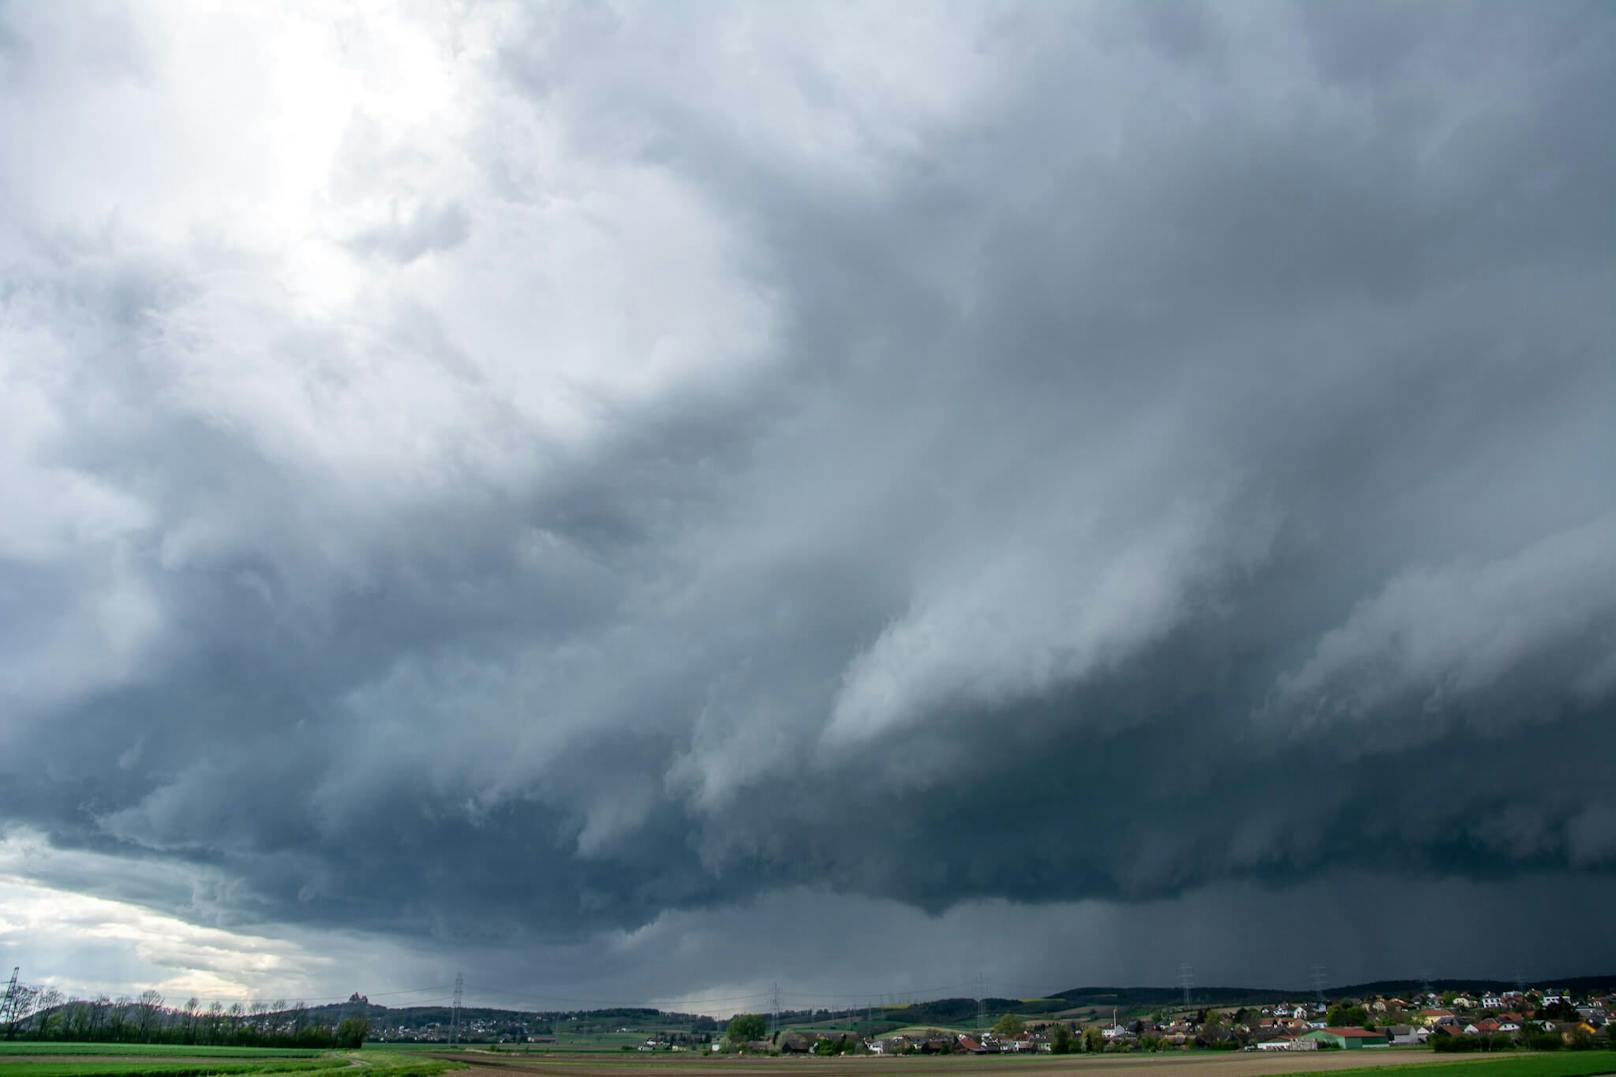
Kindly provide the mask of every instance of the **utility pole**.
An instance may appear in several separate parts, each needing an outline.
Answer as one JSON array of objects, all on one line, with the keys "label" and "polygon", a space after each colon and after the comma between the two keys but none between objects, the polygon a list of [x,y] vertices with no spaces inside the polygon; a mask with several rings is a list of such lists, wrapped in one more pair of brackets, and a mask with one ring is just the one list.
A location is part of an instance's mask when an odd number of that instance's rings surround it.
[{"label": "utility pole", "polygon": [[6,1024],[9,1030],[15,1019],[14,1009],[18,1003],[18,986],[20,967],[14,967],[3,1001],[0,1001],[0,1021]]},{"label": "utility pole", "polygon": [[451,1031],[451,1045],[457,1044],[459,1040],[460,1013],[463,1000],[463,973],[457,973],[453,993]]}]

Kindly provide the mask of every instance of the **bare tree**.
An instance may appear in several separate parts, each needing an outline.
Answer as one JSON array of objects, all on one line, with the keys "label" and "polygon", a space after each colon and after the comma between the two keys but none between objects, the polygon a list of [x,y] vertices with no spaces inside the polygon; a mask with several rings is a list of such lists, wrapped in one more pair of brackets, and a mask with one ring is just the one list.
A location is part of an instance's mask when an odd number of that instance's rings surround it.
[{"label": "bare tree", "polygon": [[36,1006],[34,1026],[35,1035],[42,1039],[48,1038],[52,1025],[64,1022],[65,1016],[61,1011],[64,997],[61,991],[52,986],[41,991],[36,1001]]},{"label": "bare tree", "polygon": [[140,994],[137,1006],[137,1030],[142,1041],[149,1041],[157,1025],[164,1002],[164,996],[154,989],[148,989]]},{"label": "bare tree", "polygon": [[264,1032],[265,1018],[269,1011],[270,1005],[266,1000],[256,999],[250,1002],[249,1007],[250,1019],[249,1023],[256,1032]]},{"label": "bare tree", "polygon": [[84,1039],[83,1030],[85,1021],[86,1003],[81,999],[73,997],[66,1002],[62,1012],[63,1016],[62,1025],[64,1038],[72,1040]]}]

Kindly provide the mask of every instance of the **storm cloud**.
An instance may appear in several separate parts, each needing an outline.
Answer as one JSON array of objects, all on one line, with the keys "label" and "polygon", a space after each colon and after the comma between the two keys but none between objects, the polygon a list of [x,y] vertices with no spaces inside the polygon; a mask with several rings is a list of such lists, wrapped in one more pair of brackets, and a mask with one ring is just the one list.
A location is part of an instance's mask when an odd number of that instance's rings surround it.
[{"label": "storm cloud", "polygon": [[[995,977],[1053,990],[1095,975],[1162,981],[1191,940],[1159,925],[1315,907],[1331,892],[1387,913],[1403,893],[1488,914],[1556,897],[1588,909],[1616,895],[1616,303],[1615,16],[1605,5],[564,5],[200,11],[181,6],[0,5],[0,810],[14,835],[55,851],[18,876],[240,931],[359,932],[402,948],[506,952],[515,985],[524,953],[572,954],[566,975],[624,998],[675,999],[813,963],[796,932],[930,941],[1020,922],[1068,940],[1070,977],[1024,935]],[[1460,955],[1372,931],[1342,964],[1369,978]],[[1294,954],[1221,943],[1213,967],[1295,984]],[[1482,951],[1462,971],[1500,976],[1543,955]],[[1616,961],[1593,940],[1557,960]]]}]

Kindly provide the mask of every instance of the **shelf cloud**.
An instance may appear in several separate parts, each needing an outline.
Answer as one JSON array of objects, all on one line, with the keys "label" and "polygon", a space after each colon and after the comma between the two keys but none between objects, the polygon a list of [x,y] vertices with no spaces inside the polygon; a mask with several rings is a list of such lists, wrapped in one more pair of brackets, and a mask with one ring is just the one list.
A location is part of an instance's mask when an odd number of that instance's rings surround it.
[{"label": "shelf cloud", "polygon": [[[713,4],[275,10],[0,4],[0,772],[0,819],[35,854],[6,860],[6,878],[253,940],[373,938],[397,976],[428,975],[432,952],[504,953],[503,984],[524,983],[523,955],[548,954],[583,996],[669,1000],[753,989],[785,967],[839,991],[792,933],[920,949],[963,934],[1004,938],[997,981],[1169,980],[1182,953],[1248,979],[1299,983],[1296,959],[1254,932],[1216,944],[1168,925],[1251,922],[1333,903],[1340,916],[1393,915],[1403,892],[1485,916],[1556,896],[1590,910],[1616,895],[1616,422],[1614,15],[1606,6],[969,4],[955,7]],[[1449,946],[1375,931],[1331,966],[1375,979],[1460,959]],[[1467,973],[1508,976],[1522,960],[1613,961],[1592,936],[1570,953],[1477,952]],[[915,978],[977,974],[916,956]],[[50,931],[0,928],[8,955]]]}]

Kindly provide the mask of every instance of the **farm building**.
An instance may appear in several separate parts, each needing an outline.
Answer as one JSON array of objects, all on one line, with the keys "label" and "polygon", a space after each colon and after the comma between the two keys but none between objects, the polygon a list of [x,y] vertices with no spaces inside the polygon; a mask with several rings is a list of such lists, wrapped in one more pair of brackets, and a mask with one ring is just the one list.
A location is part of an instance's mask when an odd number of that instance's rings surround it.
[{"label": "farm building", "polygon": [[1385,1033],[1353,1027],[1328,1027],[1305,1033],[1304,1039],[1316,1040],[1322,1045],[1331,1043],[1344,1049],[1358,1049],[1368,1047],[1385,1047],[1389,1042]]}]

